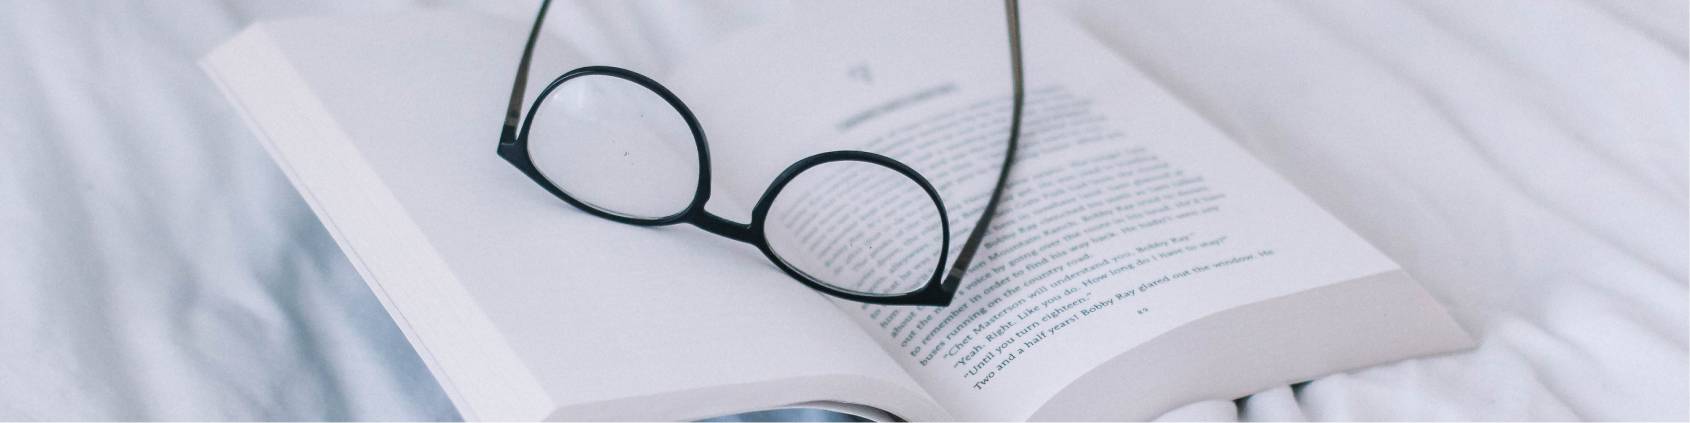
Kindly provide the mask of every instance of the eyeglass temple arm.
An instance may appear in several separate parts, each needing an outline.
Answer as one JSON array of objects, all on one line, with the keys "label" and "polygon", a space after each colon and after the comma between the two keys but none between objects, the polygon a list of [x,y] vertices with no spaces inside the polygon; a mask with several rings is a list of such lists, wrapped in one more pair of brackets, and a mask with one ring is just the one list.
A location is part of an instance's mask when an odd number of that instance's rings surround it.
[{"label": "eyeglass temple arm", "polygon": [[501,144],[508,144],[516,142],[517,128],[521,118],[522,103],[525,92],[525,87],[528,76],[533,50],[541,30],[544,18],[549,7],[550,0],[542,0],[539,11],[530,34],[526,42],[517,72],[500,139]]},{"label": "eyeglass temple arm", "polygon": [[1011,60],[1012,82],[1012,115],[1007,150],[996,184],[979,221],[969,235],[942,284],[943,289],[953,292],[959,286],[992,221],[1006,185],[1018,144],[1024,97],[1022,60],[1019,32],[1018,0],[1005,0]]}]

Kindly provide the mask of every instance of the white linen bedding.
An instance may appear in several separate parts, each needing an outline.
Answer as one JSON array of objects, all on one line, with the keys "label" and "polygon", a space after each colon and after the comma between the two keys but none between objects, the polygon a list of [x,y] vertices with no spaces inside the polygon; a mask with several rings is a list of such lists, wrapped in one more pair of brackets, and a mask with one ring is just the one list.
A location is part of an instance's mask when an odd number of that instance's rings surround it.
[{"label": "white linen bedding", "polygon": [[[1686,3],[1678,1],[1509,1],[1470,2],[1062,2],[1079,22],[1417,276],[1481,342],[1473,351],[1388,364],[1268,390],[1245,399],[1197,403],[1164,416],[1173,419],[1687,419],[1687,357],[1687,182]],[[396,2],[22,2],[0,3],[0,419],[454,419],[456,414],[380,305],[232,109],[192,63],[213,46],[254,20],[330,13],[374,13],[412,7],[467,7],[518,20],[528,20],[534,1],[446,6]],[[644,69],[662,69],[691,48],[795,6],[788,3],[558,3],[550,25],[590,56]],[[1030,28],[1026,48],[1042,48]]]}]

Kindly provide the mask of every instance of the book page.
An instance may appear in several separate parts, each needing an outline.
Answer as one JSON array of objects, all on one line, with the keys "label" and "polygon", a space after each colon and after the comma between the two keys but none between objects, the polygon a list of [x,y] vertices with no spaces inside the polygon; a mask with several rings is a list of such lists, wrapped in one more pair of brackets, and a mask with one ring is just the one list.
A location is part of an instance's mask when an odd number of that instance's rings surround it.
[{"label": "book page", "polygon": [[[947,307],[871,306],[838,300],[924,388],[961,419],[1015,419],[1027,417],[1064,386],[1100,364],[1152,338],[1207,315],[1325,285],[1395,270],[1394,264],[1145,76],[1065,21],[1031,4],[1022,10],[1027,94],[1021,142],[1005,199],[954,303]],[[807,155],[834,149],[859,149],[885,154],[909,164],[938,186],[951,219],[952,250],[960,245],[977,220],[1003,154],[1008,124],[1009,80],[1002,9],[971,3],[890,14],[873,6],[822,11],[794,18],[792,25],[744,35],[683,68],[677,78],[713,135],[713,146],[735,165],[721,189],[749,204],[782,167]],[[854,229],[860,222],[819,219],[806,224]],[[879,207],[912,211],[920,205],[888,204]],[[854,187],[844,182],[828,188],[847,194]]]}]

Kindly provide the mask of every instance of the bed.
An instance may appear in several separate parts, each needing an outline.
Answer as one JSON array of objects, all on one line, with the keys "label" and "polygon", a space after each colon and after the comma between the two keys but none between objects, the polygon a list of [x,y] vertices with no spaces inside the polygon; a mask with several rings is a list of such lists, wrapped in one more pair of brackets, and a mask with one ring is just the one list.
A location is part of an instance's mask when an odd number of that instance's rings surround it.
[{"label": "bed", "polygon": [[[1690,390],[1687,338],[1687,236],[1687,5],[1681,1],[1439,1],[1400,2],[1039,2],[1035,7],[1057,7],[1211,121],[1415,275],[1481,343],[1476,350],[1382,365],[1267,390],[1245,398],[1194,403],[1162,416],[1174,420],[1479,419],[1686,419]],[[466,8],[527,21],[536,2],[315,2],[8,2],[0,15],[0,401],[0,419],[451,420],[456,413],[408,344],[310,210],[193,61],[253,21],[320,14],[373,14],[419,7]],[[587,53],[660,70],[685,51],[800,5],[783,2],[727,3],[560,2],[552,26]]]}]

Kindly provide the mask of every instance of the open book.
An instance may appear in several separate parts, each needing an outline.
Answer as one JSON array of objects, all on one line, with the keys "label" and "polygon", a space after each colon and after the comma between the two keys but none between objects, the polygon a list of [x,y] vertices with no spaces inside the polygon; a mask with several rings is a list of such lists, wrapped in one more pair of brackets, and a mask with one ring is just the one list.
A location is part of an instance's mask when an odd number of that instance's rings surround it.
[{"label": "open book", "polygon": [[[201,64],[236,106],[363,276],[464,416],[473,419],[688,419],[799,405],[867,407],[908,419],[1144,419],[1195,400],[1237,398],[1270,386],[1385,362],[1468,347],[1470,339],[1408,274],[1139,72],[1058,15],[1030,7],[1022,12],[1028,92],[1022,146],[1007,195],[968,278],[948,308],[872,306],[832,299],[789,279],[753,248],[686,226],[643,228],[598,219],[555,199],[493,154],[526,23],[456,12],[281,21],[255,25],[210,54]],[[773,175],[801,156],[834,149],[874,150],[908,163],[939,186],[958,241],[973,227],[1003,152],[1008,83],[1000,9],[970,6],[942,12],[802,11],[699,52],[671,73],[653,75],[696,111],[709,137],[714,169],[712,212],[740,221]],[[535,73],[544,75],[595,63],[553,40],[540,42]]]}]

